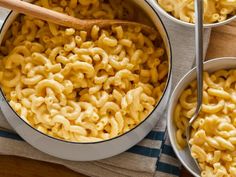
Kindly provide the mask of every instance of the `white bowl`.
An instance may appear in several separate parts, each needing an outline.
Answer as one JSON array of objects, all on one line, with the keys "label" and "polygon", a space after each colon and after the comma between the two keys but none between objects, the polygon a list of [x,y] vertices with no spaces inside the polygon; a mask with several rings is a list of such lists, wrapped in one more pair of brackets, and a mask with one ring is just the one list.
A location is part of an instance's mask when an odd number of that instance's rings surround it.
[{"label": "white bowl", "polygon": [[[164,10],[159,4],[157,1],[158,0],[149,0],[153,7],[164,16],[176,23],[187,27],[194,28],[195,24],[183,21],[175,17],[169,13]],[[210,24],[203,24],[204,28],[210,28],[220,26],[227,24],[236,19],[236,15],[233,16],[221,22],[214,23]]]},{"label": "white bowl", "polygon": [[[0,105],[2,111],[7,120],[10,124],[20,136],[30,144],[36,148],[46,153],[60,158],[69,160],[82,161],[97,160],[107,158],[118,154],[125,151],[133,146],[143,139],[152,129],[156,124],[160,117],[163,113],[165,109],[170,95],[171,83],[171,79],[172,55],[170,43],[168,35],[165,28],[156,11],[154,11],[149,2],[142,0],[131,0],[143,9],[151,19],[163,38],[166,47],[169,63],[169,72],[167,80],[167,84],[163,94],[159,102],[156,106],[154,110],[150,113],[148,117],[136,127],[130,131],[124,134],[109,140],[99,142],[89,143],[78,143],[65,141],[53,138],[42,133],[38,131],[21,119],[11,107],[7,101],[1,89],[0,95],[5,99]],[[6,32],[16,17],[18,13],[11,12],[6,19],[1,29],[0,38],[0,43],[1,43]]]},{"label": "white bowl", "polygon": [[[174,110],[181,94],[184,90],[191,82],[191,81],[196,80],[196,68],[194,68],[186,74],[179,82],[175,88],[171,96],[169,103],[167,115],[167,125],[170,141],[175,152],[177,156],[186,169],[190,171],[194,176],[200,176],[199,171],[192,159],[191,155],[189,153],[189,149],[186,147],[185,149],[181,150],[178,148],[176,140],[176,126],[174,125],[173,116]],[[207,71],[211,73],[222,69],[229,69],[236,68],[236,58],[234,57],[223,57],[225,58],[220,58],[214,59],[204,62],[204,71]]]}]

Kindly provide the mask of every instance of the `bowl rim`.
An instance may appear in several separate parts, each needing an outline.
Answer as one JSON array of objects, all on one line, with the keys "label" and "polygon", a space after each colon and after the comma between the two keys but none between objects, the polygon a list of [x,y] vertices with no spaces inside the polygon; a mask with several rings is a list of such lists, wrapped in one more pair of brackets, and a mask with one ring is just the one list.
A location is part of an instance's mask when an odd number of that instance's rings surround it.
[{"label": "bowl rim", "polygon": [[[180,149],[178,149],[178,146],[175,141],[175,137],[174,136],[170,134],[170,132],[174,132],[174,133],[171,133],[175,135],[174,131],[171,131],[171,125],[173,121],[173,117],[174,107],[174,101],[176,98],[176,92],[179,92],[179,87],[188,81],[188,79],[187,78],[191,76],[196,69],[196,67],[194,67],[185,74],[176,85],[171,95],[168,106],[167,115],[167,126],[168,136],[172,147],[175,153],[175,154],[180,161],[181,163],[192,175],[201,177],[192,170],[189,167],[181,157],[179,154]],[[204,66],[205,65],[216,62],[220,60],[235,60],[236,62],[236,57],[220,57],[218,58],[211,59],[209,60],[204,62]],[[193,80],[197,78],[196,77],[195,75]],[[209,70],[210,68],[207,69],[207,70],[203,70],[205,71]]]},{"label": "bowl rim", "polygon": [[[0,93],[1,93],[4,100],[7,104],[8,106],[19,119],[20,120],[24,123],[23,124],[27,126],[38,133],[39,133],[47,138],[48,138],[55,141],[64,143],[69,144],[82,145],[86,145],[90,144],[91,145],[96,144],[100,144],[118,139],[132,132],[133,132],[133,130],[138,128],[139,127],[150,118],[150,117],[158,107],[159,105],[162,101],[164,97],[164,96],[168,90],[168,87],[171,83],[172,72],[173,62],[173,54],[170,39],[169,35],[165,26],[160,16],[148,0],[144,0],[145,3],[151,8],[158,18],[163,29],[163,30],[165,33],[167,41],[167,46],[165,47],[169,47],[169,49],[170,55],[168,59],[169,63],[168,70],[168,74],[166,82],[165,88],[160,99],[158,101],[153,109],[144,120],[140,122],[137,126],[122,134],[118,136],[105,140],[93,142],[75,142],[57,138],[50,136],[38,130],[29,124],[17,114],[15,110],[11,107],[10,103],[8,102],[4,93],[1,86],[0,87]],[[2,35],[2,29],[3,31],[5,25],[8,21],[9,17],[11,17],[15,12],[11,10],[8,14],[4,20],[0,29],[0,35]],[[20,13],[15,13],[18,14]]]},{"label": "bowl rim", "polygon": [[[154,7],[156,7],[156,8],[162,15],[166,17],[172,21],[176,23],[190,28],[194,28],[195,26],[195,24],[183,21],[175,17],[166,11],[161,7],[157,1],[158,0],[151,0],[149,1],[153,2]],[[236,19],[236,15],[234,15],[221,22],[213,23],[203,24],[204,29],[205,28],[209,28],[221,26],[229,23]]]}]

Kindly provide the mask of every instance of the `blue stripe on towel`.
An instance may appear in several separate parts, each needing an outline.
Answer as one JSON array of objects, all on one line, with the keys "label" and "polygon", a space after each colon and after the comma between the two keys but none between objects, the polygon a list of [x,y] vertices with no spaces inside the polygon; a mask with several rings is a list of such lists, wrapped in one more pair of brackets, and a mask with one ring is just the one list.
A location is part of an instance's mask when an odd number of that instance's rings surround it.
[{"label": "blue stripe on towel", "polygon": [[[128,152],[135,153],[141,155],[143,155],[149,157],[158,157],[160,154],[160,149],[144,147],[142,146],[136,145],[128,150]],[[23,140],[18,134],[2,130],[0,130],[0,137],[8,138],[16,140],[23,141]],[[161,140],[162,137],[163,139],[164,133],[165,132],[158,132],[152,131],[147,137],[149,138],[147,139],[157,140]]]},{"label": "blue stripe on towel", "polygon": [[162,141],[165,135],[165,132],[153,131],[151,131],[145,138],[153,140],[161,140]]},{"label": "blue stripe on towel", "polygon": [[[147,139],[156,140],[160,140],[162,141],[164,137],[164,132],[160,132],[152,131],[146,136]],[[21,140],[23,139],[15,133],[7,132],[9,131],[0,130],[0,136],[3,137],[14,139]]]},{"label": "blue stripe on towel", "polygon": [[0,130],[0,137],[8,138],[16,140],[23,141],[23,140],[20,136],[15,133],[10,132],[6,131]]},{"label": "blue stripe on towel", "polygon": [[176,158],[176,156],[174,152],[172,147],[169,145],[164,144],[162,149],[162,153],[166,154],[175,158]]},{"label": "blue stripe on towel", "polygon": [[180,175],[180,171],[178,167],[168,164],[162,162],[158,162],[157,168],[156,171],[160,171],[160,172],[172,174],[178,176]]},{"label": "blue stripe on towel", "polygon": [[160,154],[160,149],[157,149],[145,147],[137,145],[133,147],[128,150],[128,152],[134,153],[137,154],[146,156],[151,157],[158,157]]}]

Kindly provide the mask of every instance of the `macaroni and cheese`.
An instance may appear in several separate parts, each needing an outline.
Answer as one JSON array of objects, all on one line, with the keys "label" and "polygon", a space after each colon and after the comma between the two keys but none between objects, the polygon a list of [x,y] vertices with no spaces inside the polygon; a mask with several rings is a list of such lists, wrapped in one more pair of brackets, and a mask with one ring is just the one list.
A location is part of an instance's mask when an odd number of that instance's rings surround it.
[{"label": "macaroni and cheese", "polygon": [[[202,171],[201,174],[202,177],[207,177],[211,176],[224,177],[228,176],[232,177],[236,177],[236,155],[235,151],[236,147],[236,89],[235,85],[236,79],[236,69],[232,70],[220,70],[212,74],[205,72],[204,75],[204,85],[202,109],[199,115],[192,125],[190,144],[191,144],[191,155],[197,160]],[[196,81],[194,81],[182,92],[174,112],[174,121],[177,128],[176,137],[177,142],[180,148],[184,148],[186,145],[185,131],[190,119],[193,115],[196,108],[196,101],[197,97],[196,88]]]},{"label": "macaroni and cheese", "polygon": [[[165,87],[168,70],[168,63],[163,42],[159,35],[147,35],[143,34],[140,27],[135,28],[118,26],[112,26],[106,29],[102,29],[94,25],[90,31],[78,31],[72,28],[66,28],[21,14],[12,25],[6,35],[1,47],[0,74],[0,84],[10,104],[22,119],[38,130],[50,136],[68,141],[81,142],[89,142],[105,140],[118,136],[132,129],[145,119],[154,108],[161,96]],[[125,19],[133,17],[134,10],[123,1],[119,0],[113,0],[106,2],[102,0],[37,0],[35,4],[81,18],[120,18]]]},{"label": "macaroni and cheese", "polygon": [[[207,24],[221,22],[235,15],[236,13],[236,1],[224,0],[204,0],[204,15],[203,13],[204,23]],[[179,19],[186,22],[193,23],[195,22],[194,7],[194,0],[157,0],[157,1],[162,8],[167,12],[171,14],[178,19]]]}]

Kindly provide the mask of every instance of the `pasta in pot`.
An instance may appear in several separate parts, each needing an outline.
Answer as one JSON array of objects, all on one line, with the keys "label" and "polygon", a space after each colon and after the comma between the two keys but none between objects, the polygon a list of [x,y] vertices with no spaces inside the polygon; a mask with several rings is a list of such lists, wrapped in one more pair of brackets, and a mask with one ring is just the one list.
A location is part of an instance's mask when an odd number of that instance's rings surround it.
[{"label": "pasta in pot", "polygon": [[[115,26],[105,29],[101,29],[94,25],[90,31],[78,31],[72,28],[66,28],[27,16],[20,15],[14,22],[6,35],[1,47],[0,74],[0,84],[10,104],[20,117],[36,129],[52,137],[75,142],[89,142],[105,140],[118,136],[132,129],[145,119],[154,108],[165,88],[169,65],[161,37],[157,35],[147,35],[143,34],[140,27],[133,28],[129,27]],[[124,18],[133,16],[133,9],[121,0],[107,2],[100,0],[37,0],[35,4],[81,18]],[[120,4],[118,9],[116,3]]]},{"label": "pasta in pot", "polygon": [[[199,115],[192,125],[190,142],[191,146],[191,154],[198,162],[201,169],[201,177],[217,176],[224,177],[229,176],[236,177],[236,170],[235,166],[236,160],[235,156],[236,142],[235,134],[236,135],[236,96],[235,82],[236,80],[236,69],[231,70],[220,70],[211,74],[204,72],[203,101],[202,108]],[[173,116],[175,125],[177,129],[176,134],[176,141],[181,149],[186,146],[185,130],[187,129],[188,122],[193,115],[196,108],[197,91],[196,88],[196,81],[193,81],[182,93],[176,106]]]},{"label": "pasta in pot", "polygon": [[[203,16],[205,24],[209,24],[219,22],[221,22],[235,15],[236,13],[236,1],[224,0],[204,0],[204,12]],[[183,21],[191,23],[195,23],[194,6],[194,0],[156,0],[159,4],[166,12],[170,13],[175,17]]]}]

